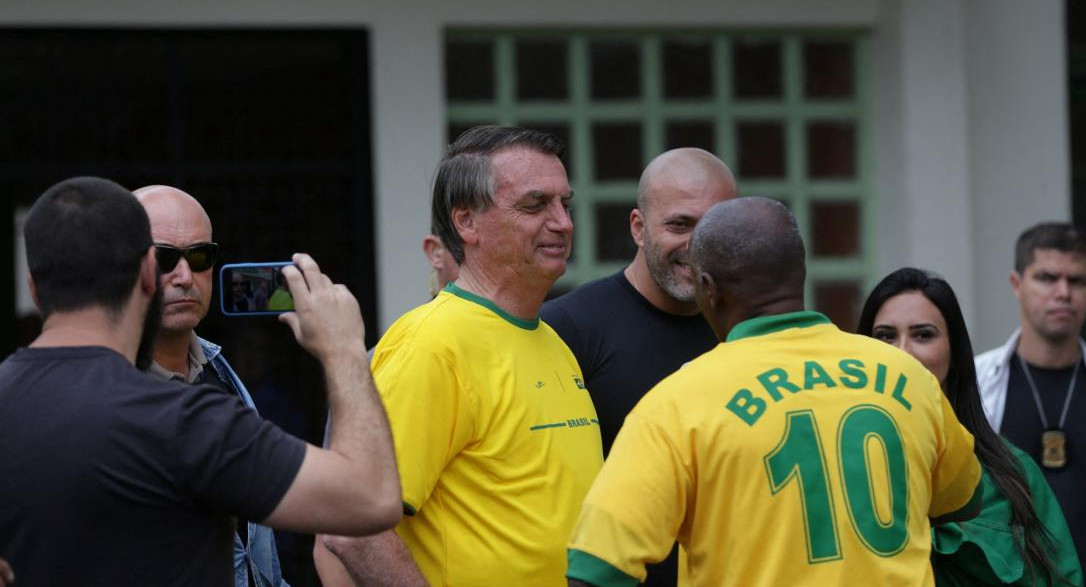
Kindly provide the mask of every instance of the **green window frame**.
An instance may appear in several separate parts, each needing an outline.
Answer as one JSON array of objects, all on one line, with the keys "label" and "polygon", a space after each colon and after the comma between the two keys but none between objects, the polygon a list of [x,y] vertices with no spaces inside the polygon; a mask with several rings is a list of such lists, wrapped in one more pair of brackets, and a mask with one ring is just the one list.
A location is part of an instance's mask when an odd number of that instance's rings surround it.
[{"label": "green window frame", "polygon": [[[777,198],[792,208],[808,248],[807,298],[815,309],[826,312],[841,327],[851,330],[871,277],[874,249],[869,106],[868,42],[862,30],[733,31],[729,30],[615,30],[477,29],[454,28],[446,31],[446,77],[451,77],[449,61],[453,46],[470,45],[487,57],[478,64],[484,80],[493,84],[484,97],[459,97],[450,89],[447,94],[448,139],[469,126],[490,123],[527,126],[553,125],[567,128],[571,185],[576,195],[572,211],[575,223],[574,253],[565,275],[554,286],[560,292],[622,269],[632,259],[599,259],[602,216],[597,218],[600,205],[616,204],[634,207],[637,178],[596,180],[593,124],[626,121],[640,126],[640,169],[669,146],[667,136],[668,123],[688,121],[712,125],[713,151],[737,173],[740,194]],[[559,99],[519,99],[517,88],[517,47],[523,42],[550,42],[564,46],[565,96]],[[639,49],[639,96],[619,99],[592,98],[592,46],[601,43],[619,43]],[[699,45],[710,56],[711,92],[699,98],[670,98],[665,95],[665,47],[670,43]],[[772,98],[736,97],[736,49],[762,43],[777,49],[780,87]],[[766,121],[780,129],[782,166],[776,177],[746,177],[740,161],[743,151],[737,124]],[[850,89],[845,95],[811,97],[806,77],[822,75],[809,59],[809,49],[828,45],[844,49]],[[839,177],[813,177],[809,165],[823,150],[808,151],[820,123],[825,130],[844,129],[847,173]],[[616,239],[623,233],[628,242],[617,245],[632,247],[632,238],[612,223],[606,237]]]}]

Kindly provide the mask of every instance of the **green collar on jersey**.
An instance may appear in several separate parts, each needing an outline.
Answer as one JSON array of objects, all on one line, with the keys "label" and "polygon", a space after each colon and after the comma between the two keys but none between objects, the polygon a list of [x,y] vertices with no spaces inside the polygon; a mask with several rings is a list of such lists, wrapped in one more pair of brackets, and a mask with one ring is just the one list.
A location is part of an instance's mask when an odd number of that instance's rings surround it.
[{"label": "green collar on jersey", "polygon": [[761,317],[746,320],[736,325],[728,334],[725,342],[731,342],[739,339],[769,334],[792,328],[801,328],[832,323],[829,319],[821,313],[812,311],[795,312]]},{"label": "green collar on jersey", "polygon": [[466,291],[451,282],[442,290],[453,295],[480,305],[494,312],[500,317],[515,326],[527,330],[535,330],[539,324],[539,320],[538,316],[531,320],[527,320],[515,317],[502,309],[490,300],[476,294]]}]

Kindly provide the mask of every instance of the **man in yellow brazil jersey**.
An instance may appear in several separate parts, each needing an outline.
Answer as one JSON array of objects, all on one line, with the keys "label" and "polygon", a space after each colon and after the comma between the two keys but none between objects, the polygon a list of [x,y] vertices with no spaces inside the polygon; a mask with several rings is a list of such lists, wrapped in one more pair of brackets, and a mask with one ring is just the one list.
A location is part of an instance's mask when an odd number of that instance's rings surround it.
[{"label": "man in yellow brazil jersey", "polygon": [[537,317],[547,291],[566,269],[573,228],[569,212],[572,193],[560,158],[561,145],[552,135],[523,129],[491,126],[468,130],[452,144],[438,168],[433,193],[433,228],[460,267],[459,276],[428,303],[405,314],[384,334],[373,355],[372,369],[390,418],[401,474],[406,518],[395,530],[364,540],[325,537],[321,541],[335,556],[318,547],[314,556],[324,584],[401,585],[564,585],[565,544],[585,496],[603,461],[597,417],[575,358],[554,331]]},{"label": "man in yellow brazil jersey", "polygon": [[686,365],[650,391],[627,418],[580,514],[569,545],[569,585],[632,586],[644,577],[645,563],[663,559],[676,537],[688,555],[682,574],[686,584],[721,586],[826,585],[932,585],[930,523],[971,518],[980,504],[980,467],[973,453],[973,439],[957,420],[934,378],[918,361],[879,341],[841,332],[819,313],[804,311],[805,249],[792,214],[779,202],[761,198],[742,198],[714,205],[696,227],[691,246],[697,302],[722,344]]}]

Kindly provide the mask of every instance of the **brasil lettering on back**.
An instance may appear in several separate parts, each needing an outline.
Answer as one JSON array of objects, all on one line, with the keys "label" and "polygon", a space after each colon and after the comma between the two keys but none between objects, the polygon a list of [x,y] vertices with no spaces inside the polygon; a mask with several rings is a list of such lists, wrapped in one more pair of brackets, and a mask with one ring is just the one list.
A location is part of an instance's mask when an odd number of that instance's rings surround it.
[{"label": "brasil lettering on back", "polygon": [[[757,385],[751,385],[752,389],[742,388],[735,392],[726,405],[727,409],[750,426],[754,426],[767,409],[770,402],[777,403],[794,394],[819,391],[839,387],[854,389],[870,388],[875,393],[888,394],[906,409],[911,411],[912,405],[905,397],[907,378],[902,372],[894,378],[889,375],[887,366],[879,362],[868,368],[862,361],[855,359],[842,359],[828,369],[818,361],[806,361],[801,368],[787,371],[779,366],[758,374],[755,378]],[[892,378],[893,384],[888,386]]]}]

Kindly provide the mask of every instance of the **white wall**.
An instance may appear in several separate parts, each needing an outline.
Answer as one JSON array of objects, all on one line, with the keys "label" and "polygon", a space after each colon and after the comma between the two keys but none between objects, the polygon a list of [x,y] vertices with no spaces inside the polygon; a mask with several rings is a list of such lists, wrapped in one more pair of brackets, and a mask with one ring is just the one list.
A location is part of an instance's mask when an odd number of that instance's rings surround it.
[{"label": "white wall", "polygon": [[1043,220],[1071,220],[1069,144],[1069,119],[1067,111],[1066,43],[1063,20],[1063,1],[967,0],[967,59],[974,247],[977,253],[974,268],[976,314],[980,319],[971,332],[979,351],[1002,343],[1018,323],[1018,306],[1009,289],[1008,276],[1013,268],[1013,245],[1020,231]]},{"label": "white wall", "polygon": [[36,314],[37,309],[32,296],[27,279],[29,272],[25,246],[24,229],[26,217],[29,212],[29,207],[17,207],[12,220],[14,227],[15,281],[15,316],[20,317]]},{"label": "white wall", "polygon": [[906,264],[934,270],[946,277],[958,294],[978,351],[1001,343],[1018,322],[1017,308],[1006,279],[1013,264],[1013,242],[1022,229],[1041,219],[1069,219],[1070,207],[1068,124],[1062,0],[1023,3],[1012,0],[895,0],[882,3],[873,38],[876,215],[879,224],[878,277]]},{"label": "white wall", "polygon": [[[969,152],[965,60],[962,50],[966,25],[962,2],[958,0],[923,0],[909,3],[902,18],[904,61],[902,83],[905,99],[902,115],[906,147],[905,174],[907,198],[910,203],[908,238],[912,256],[922,266],[938,272],[949,280],[963,299],[971,299],[975,290],[971,272],[973,256],[970,214],[970,195]],[[972,318],[974,313],[966,309],[967,318]]]},{"label": "white wall", "polygon": [[445,139],[444,87],[441,30],[434,22],[410,18],[411,14],[397,13],[372,28],[371,70],[373,94],[374,162],[377,224],[378,316],[377,327],[383,333],[399,315],[427,300],[429,270],[421,251],[421,238],[429,232],[431,179]]},{"label": "white wall", "polygon": [[905,194],[906,148],[904,137],[903,105],[906,101],[902,71],[903,67],[903,32],[900,24],[902,9],[899,1],[890,0],[883,3],[877,23],[872,32],[870,44],[870,68],[879,74],[872,76],[871,110],[874,212],[866,217],[880,227],[875,250],[876,275],[870,276],[871,286],[892,269],[908,265],[912,256],[908,232],[910,204]]}]

